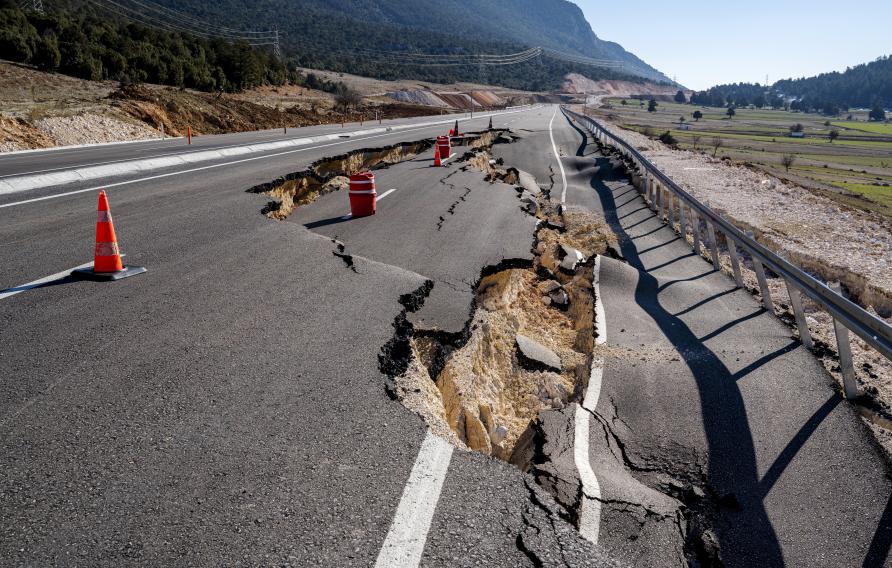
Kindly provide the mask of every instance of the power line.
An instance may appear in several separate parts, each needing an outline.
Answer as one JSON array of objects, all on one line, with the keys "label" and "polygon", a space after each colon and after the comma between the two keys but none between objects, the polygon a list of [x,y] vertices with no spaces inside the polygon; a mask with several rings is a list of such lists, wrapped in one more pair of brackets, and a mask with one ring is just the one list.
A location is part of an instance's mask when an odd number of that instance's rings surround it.
[{"label": "power line", "polygon": [[20,5],[23,11],[28,11],[35,12],[40,14],[44,14],[45,12],[43,5],[42,0],[23,0]]},{"label": "power line", "polygon": [[[141,24],[171,32],[182,32],[208,39],[226,39],[246,42],[253,46],[277,45],[277,38],[275,32],[235,32],[210,31],[211,26],[206,26],[204,30],[197,25],[190,23],[189,18],[184,16],[182,20],[177,22],[170,22],[158,16],[144,12],[137,8],[132,7],[114,0],[87,0],[100,7],[123,17]],[[138,5],[146,6],[137,0],[129,0]],[[270,34],[262,36],[252,34],[265,33]],[[126,3],[128,0],[119,0]]]}]

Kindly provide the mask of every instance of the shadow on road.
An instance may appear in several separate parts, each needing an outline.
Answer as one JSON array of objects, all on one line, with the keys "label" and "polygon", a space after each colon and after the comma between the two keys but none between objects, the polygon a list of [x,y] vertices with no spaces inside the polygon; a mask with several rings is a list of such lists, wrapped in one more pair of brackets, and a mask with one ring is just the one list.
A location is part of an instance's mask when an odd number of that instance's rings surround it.
[{"label": "shadow on road", "polygon": [[346,222],[350,221],[354,219],[350,214],[311,222],[304,225],[306,228],[311,230],[315,228]]},{"label": "shadow on road", "polygon": [[67,275],[58,279],[38,284],[26,285],[0,290],[0,294],[9,293],[22,293],[28,291],[74,283],[83,281],[82,279],[78,279],[71,275]]},{"label": "shadow on road", "polygon": [[[697,337],[682,319],[668,312],[660,303],[658,294],[668,286],[660,286],[656,278],[646,271],[635,243],[623,227],[618,216],[613,192],[604,182],[604,178],[595,177],[590,184],[598,193],[608,223],[618,237],[622,254],[629,264],[641,272],[634,294],[636,302],[651,317],[685,362],[697,383],[704,429],[709,447],[708,484],[721,498],[731,494],[740,505],[739,510],[721,510],[727,522],[717,523],[715,529],[722,550],[729,552],[725,560],[727,566],[784,566],[784,560],[778,538],[762,504],[763,489],[759,479],[754,444],[743,399],[737,384],[738,377],[727,368],[717,355],[704,345],[704,340]],[[761,314],[763,310],[721,327],[721,331]],[[672,282],[691,281],[709,275],[712,271],[694,277]],[[713,338],[720,330],[708,335]]]},{"label": "shadow on road", "polygon": [[880,568],[886,565],[886,561],[889,555],[890,547],[892,547],[892,495],[888,500],[877,528],[875,532],[861,568]]}]

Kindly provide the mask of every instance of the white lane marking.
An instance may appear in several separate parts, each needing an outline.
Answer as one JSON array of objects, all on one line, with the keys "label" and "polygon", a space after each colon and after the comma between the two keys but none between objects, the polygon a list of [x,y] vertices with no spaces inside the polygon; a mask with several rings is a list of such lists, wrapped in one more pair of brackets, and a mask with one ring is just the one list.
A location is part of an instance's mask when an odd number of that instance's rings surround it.
[{"label": "white lane marking", "polygon": [[[278,153],[251,157],[218,164],[200,167],[114,183],[78,190],[56,194],[4,204],[0,204],[0,209],[17,206],[89,192],[159,179],[201,171],[234,165],[246,162],[277,157],[285,155],[354,142],[358,140],[367,140],[401,133],[433,128],[439,124],[431,126],[420,126],[361,138],[340,141],[322,145],[305,147]],[[525,112],[523,111],[511,111],[515,112]]]},{"label": "white lane marking", "polygon": [[398,189],[394,188],[393,188],[388,190],[379,196],[377,197],[377,201],[383,200],[386,197],[390,195]]},{"label": "white lane marking", "polygon": [[549,123],[549,133],[553,149],[553,151],[558,163],[562,178],[562,183],[561,204],[565,203],[567,188],[568,186],[564,167],[554,139],[552,126],[559,107],[556,105],[554,113]]},{"label": "white lane marking", "polygon": [[[121,176],[193,163],[215,160],[237,155],[252,154],[277,150],[281,148],[310,145],[326,140],[336,140],[346,136],[343,134],[327,134],[327,135],[286,139],[277,141],[252,143],[223,149],[203,149],[191,152],[168,154],[162,157],[146,159],[132,159],[112,165],[100,166],[82,166],[74,167],[52,173],[33,175],[19,175],[9,178],[0,179],[0,195],[16,193],[59,186],[65,184],[105,178],[112,176]],[[450,123],[451,119],[420,123],[414,129],[412,123],[384,128],[380,127],[364,130],[353,131],[348,136],[364,136],[372,134],[412,130],[422,127],[431,127]],[[522,110],[499,112],[481,116],[478,120],[490,116],[525,112]]]},{"label": "white lane marking", "polygon": [[[603,359],[596,357],[592,360],[589,382],[581,408],[577,407],[574,416],[575,421],[574,440],[574,459],[582,485],[582,493],[578,521],[580,534],[591,542],[597,544],[599,536],[601,505],[600,485],[591,466],[589,450],[590,414],[595,412],[600,395],[603,378]],[[596,344],[604,344],[606,340],[606,323],[603,306],[600,297],[599,285],[600,263],[601,259],[600,255],[595,258],[593,281],[593,291],[595,299],[595,327],[597,334]]]},{"label": "white lane marking", "polygon": [[578,527],[581,537],[597,545],[599,537],[601,502],[600,486],[596,476],[591,467],[589,449],[590,424],[589,419],[590,415],[589,411],[594,409],[600,392],[601,369],[594,366],[601,361],[593,361],[588,389],[582,407],[577,406],[574,416],[575,421],[574,438],[574,460],[579,474],[582,487],[582,492],[578,520]]},{"label": "white lane marking", "polygon": [[[79,168],[83,168],[102,165],[106,165],[133,161],[132,157],[107,161],[84,164],[79,164],[76,166],[65,166],[41,170],[37,170],[25,172],[20,172],[12,174],[0,175],[0,179],[15,177],[22,177],[35,174],[61,171]],[[245,146],[245,141],[232,144],[220,146],[195,147],[197,148],[187,151],[178,151],[182,148],[175,147],[171,147],[172,151],[163,153],[140,157],[141,160],[146,160],[163,157],[187,155],[205,151],[222,150]],[[282,138],[288,140],[295,139],[294,137]],[[166,149],[162,147],[156,149],[161,150]],[[5,157],[1,153],[0,158]]]},{"label": "white lane marking", "polygon": [[0,291],[0,300],[13,296],[20,293],[66,277],[74,270],[86,268],[93,266],[92,261],[61,272],[18,286]]},{"label": "white lane marking", "polygon": [[606,316],[603,303],[600,297],[600,290],[599,286],[601,259],[601,255],[596,255],[593,273],[593,292],[595,299],[595,330],[597,334],[596,345],[602,345],[606,343]]},{"label": "white lane marking", "polygon": [[447,473],[453,450],[453,446],[441,438],[427,431],[404,490],[391,526],[377,558],[375,568],[413,568],[419,565],[435,510]]}]

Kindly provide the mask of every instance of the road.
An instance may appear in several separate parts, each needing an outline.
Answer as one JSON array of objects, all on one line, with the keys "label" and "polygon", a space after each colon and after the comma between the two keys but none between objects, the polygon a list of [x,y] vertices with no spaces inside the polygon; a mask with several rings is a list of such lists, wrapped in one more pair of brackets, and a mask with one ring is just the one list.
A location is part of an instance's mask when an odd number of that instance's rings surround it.
[{"label": "road", "polygon": [[[834,395],[829,379],[784,327],[688,252],[637,203],[625,179],[554,106],[494,117],[494,127],[509,127],[519,140],[494,147],[494,155],[529,172],[556,198],[604,216],[618,234],[624,262],[601,257],[599,299],[606,314],[607,347],[635,352],[635,362],[604,352],[600,401],[588,412],[590,463],[604,492],[598,544],[582,536],[553,496],[513,465],[452,447],[429,434],[423,421],[392,399],[378,358],[403,315],[418,329],[458,335],[473,311],[475,283],[488,266],[531,260],[536,220],[521,209],[517,191],[458,164],[432,169],[430,152],[376,172],[380,199],[375,217],[348,220],[344,191],[329,193],[280,222],[260,214],[270,197],[246,191],[328,156],[436,136],[444,126],[407,129],[231,159],[107,179],[113,216],[126,262],[147,266],[149,273],[109,285],[61,279],[0,299],[0,465],[0,557],[5,565],[90,565],[565,566],[681,565],[675,511],[683,496],[666,488],[673,482],[690,494],[695,484],[727,507],[682,503],[704,518],[728,565],[885,565],[890,541],[886,465],[854,412]],[[91,260],[98,183],[83,182],[0,196],[1,291],[62,272]],[[0,157],[0,176],[185,150],[182,140]],[[270,133],[196,139],[207,147],[276,138]],[[483,130],[489,118],[462,121],[464,131]],[[406,306],[430,289],[421,307],[413,312]],[[643,514],[615,503],[641,503]]]}]

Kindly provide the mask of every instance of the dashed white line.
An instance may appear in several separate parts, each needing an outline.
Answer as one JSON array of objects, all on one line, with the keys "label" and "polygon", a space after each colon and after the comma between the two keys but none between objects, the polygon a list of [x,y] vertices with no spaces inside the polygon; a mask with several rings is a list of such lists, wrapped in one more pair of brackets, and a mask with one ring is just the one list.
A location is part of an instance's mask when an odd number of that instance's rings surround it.
[{"label": "dashed white line", "polygon": [[377,197],[377,201],[383,200],[385,198],[390,195],[398,189],[395,188],[391,188],[379,196]]},{"label": "dashed white line", "polygon": [[92,261],[52,275],[50,275],[42,278],[22,285],[0,291],[0,300],[13,296],[25,291],[36,288],[54,281],[67,277],[74,270],[86,268],[93,266]]},{"label": "dashed white line", "polygon": [[[392,188],[382,194],[375,199],[378,201],[382,200],[386,197],[390,195],[398,189]],[[342,220],[350,220],[352,217],[352,213],[348,213],[340,218]]]},{"label": "dashed white line", "polygon": [[567,190],[568,186],[564,167],[554,139],[552,126],[559,107],[556,106],[554,113],[549,123],[549,133],[553,149],[553,151],[558,163],[562,178],[562,183],[561,204],[565,203]]},{"label": "dashed white line", "polygon": [[428,431],[425,436],[404,490],[391,526],[376,561],[375,568],[413,568],[419,565],[433,517],[446,476],[453,451],[452,445]]}]

